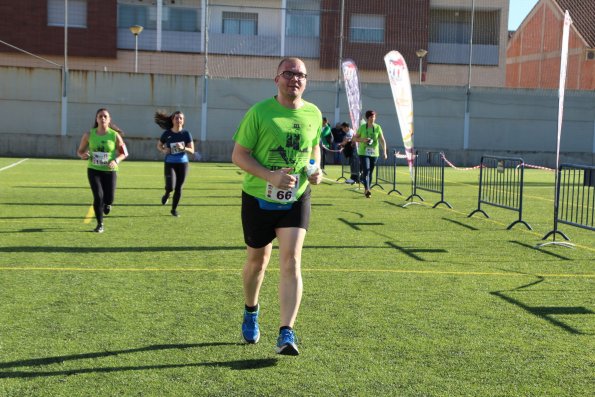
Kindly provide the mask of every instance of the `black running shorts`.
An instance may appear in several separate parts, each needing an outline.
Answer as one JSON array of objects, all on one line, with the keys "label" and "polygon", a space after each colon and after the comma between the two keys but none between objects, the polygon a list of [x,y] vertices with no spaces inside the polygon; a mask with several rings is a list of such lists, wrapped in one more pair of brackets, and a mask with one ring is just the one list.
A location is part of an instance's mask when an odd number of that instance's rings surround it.
[{"label": "black running shorts", "polygon": [[300,198],[287,210],[265,210],[260,208],[258,200],[252,196],[242,192],[242,208],[241,213],[244,236],[244,240],[247,245],[252,248],[261,248],[272,242],[276,237],[275,228],[290,228],[294,227],[308,229],[311,209],[310,199],[311,193],[310,186],[308,186]]}]

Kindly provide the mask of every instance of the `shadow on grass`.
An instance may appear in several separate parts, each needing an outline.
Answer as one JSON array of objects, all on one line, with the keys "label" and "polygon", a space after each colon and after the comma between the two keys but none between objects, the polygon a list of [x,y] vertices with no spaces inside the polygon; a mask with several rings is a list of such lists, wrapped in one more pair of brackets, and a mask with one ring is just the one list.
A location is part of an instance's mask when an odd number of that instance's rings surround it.
[{"label": "shadow on grass", "polygon": [[443,249],[424,249],[408,248],[399,246],[391,242],[386,242],[387,245],[393,248],[415,260],[424,262],[426,260],[420,257],[415,253],[444,253],[449,252]]},{"label": "shadow on grass", "polygon": [[337,219],[350,227],[355,230],[361,231],[360,225],[361,226],[382,226],[385,224],[381,222],[352,222],[342,218]]},{"label": "shadow on grass", "polygon": [[[85,368],[53,371],[0,371],[0,378],[28,378],[72,375],[88,373],[106,373],[128,371],[153,370],[190,367],[227,367],[233,370],[244,370],[265,368],[277,365],[277,359],[269,358],[265,359],[254,359],[230,361],[175,364],[132,366]],[[70,361],[109,357],[140,352],[164,350],[176,350],[217,346],[242,346],[243,343],[213,342],[211,343],[154,345],[133,349],[99,352],[86,353],[71,355],[49,357],[0,363],[0,370],[22,367],[37,367],[45,365],[60,364]]]},{"label": "shadow on grass", "polygon": [[[131,247],[67,247],[45,246],[22,246],[0,247],[0,253],[17,253],[21,252],[26,253],[108,253],[163,252],[181,252],[204,251],[216,251],[245,250],[247,247],[243,246],[196,246],[192,247],[186,246],[174,246],[152,247],[147,246]],[[330,249],[334,250],[339,249],[358,249],[371,248],[371,245],[363,245],[359,246],[353,245],[346,247],[342,245],[305,245],[303,249],[321,249],[325,250]],[[395,248],[402,249],[389,243],[389,247],[373,247],[376,249],[390,249]],[[420,252],[444,252],[446,251],[426,250],[417,250]],[[273,246],[273,250],[278,250],[278,246]]]},{"label": "shadow on grass", "polygon": [[470,230],[476,231],[480,229],[477,228],[458,221],[452,219],[446,218],[443,217],[442,219],[457,225],[461,226]]},{"label": "shadow on grass", "polygon": [[498,291],[490,292],[490,294],[518,307],[533,315],[546,321],[553,325],[562,329],[569,333],[574,334],[583,335],[587,334],[551,316],[560,315],[591,315],[595,314],[594,312],[585,307],[579,306],[530,306],[506,294],[505,292],[513,292],[529,288],[542,282],[546,279],[542,276],[538,276],[538,280],[516,288],[510,291]]},{"label": "shadow on grass", "polygon": [[[15,220],[38,219],[71,219],[80,221],[84,219],[83,217],[79,216],[26,216],[18,217],[0,217],[0,220]],[[152,218],[155,216],[151,215],[110,215],[109,218]],[[69,231],[76,231],[71,228],[65,228],[62,230]],[[26,232],[27,232],[27,229],[22,229]]]},{"label": "shadow on grass", "polygon": [[407,207],[404,207],[404,204],[399,204],[394,202],[388,201],[383,201],[383,203],[393,206],[398,207],[403,209],[407,209]]},{"label": "shadow on grass", "polygon": [[[19,202],[21,203],[2,203],[2,205],[25,206],[40,206],[47,207],[51,206],[66,207],[88,207],[92,206],[92,202],[80,203],[49,203],[45,202],[29,203]],[[122,207],[162,207],[163,205],[155,199],[155,203],[116,203],[112,206],[115,208]],[[220,203],[204,204],[194,204],[185,202],[180,206],[185,207],[203,207],[207,206],[210,207],[217,206],[215,207],[228,206],[239,207],[241,203],[235,204],[224,204]],[[198,196],[194,196],[194,198],[202,200],[203,199],[239,199],[239,196],[235,195],[230,195],[228,196],[212,196],[206,197]],[[16,219],[25,218],[29,218],[27,217],[19,217]]]},{"label": "shadow on grass", "polygon": [[245,250],[246,246],[218,246],[200,247],[178,246],[148,247],[62,247],[39,246],[16,246],[12,247],[0,247],[0,252],[26,252],[33,253],[37,252],[56,253],[115,253],[138,252],[177,252],[200,251],[236,250]]},{"label": "shadow on grass", "polygon": [[520,241],[509,240],[510,243],[516,244],[526,248],[529,248],[534,251],[537,251],[544,254],[549,255],[562,260],[570,260],[570,258],[551,252],[545,251],[541,249],[536,250],[536,249],[535,246],[520,242]]},{"label": "shadow on grass", "polygon": [[73,230],[62,228],[56,228],[51,227],[47,228],[27,228],[18,230],[10,231],[0,231],[0,234],[10,234],[31,233],[63,233],[66,231],[71,231]]},{"label": "shadow on grass", "polygon": [[[18,186],[12,186],[12,188],[33,189],[41,189],[45,190],[52,189],[65,189],[70,190],[77,189],[90,190],[89,186],[67,186],[53,185],[49,186],[43,185],[22,185]],[[155,190],[162,191],[165,189],[162,187],[122,187],[118,186],[116,190]],[[205,190],[201,188],[184,187],[184,190]],[[237,180],[235,183],[233,184],[238,184]],[[220,183],[225,183],[224,181]]]}]

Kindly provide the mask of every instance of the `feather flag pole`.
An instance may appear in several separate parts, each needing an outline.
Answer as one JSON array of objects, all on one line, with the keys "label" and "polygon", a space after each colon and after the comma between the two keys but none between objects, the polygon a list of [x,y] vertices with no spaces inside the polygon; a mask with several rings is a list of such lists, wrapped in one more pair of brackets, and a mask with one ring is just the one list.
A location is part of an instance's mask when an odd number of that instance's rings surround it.
[{"label": "feather flag pole", "polygon": [[391,51],[385,55],[384,59],[389,79],[404,146],[407,160],[411,177],[413,178],[413,135],[414,131],[413,124],[413,105],[411,87],[408,69],[404,57],[397,51]]},{"label": "feather flag pole", "polygon": [[342,71],[349,110],[350,120],[351,118],[352,128],[356,131],[358,129],[361,117],[361,105],[359,83],[357,71],[357,67],[354,61],[350,59],[345,59],[342,63]]}]

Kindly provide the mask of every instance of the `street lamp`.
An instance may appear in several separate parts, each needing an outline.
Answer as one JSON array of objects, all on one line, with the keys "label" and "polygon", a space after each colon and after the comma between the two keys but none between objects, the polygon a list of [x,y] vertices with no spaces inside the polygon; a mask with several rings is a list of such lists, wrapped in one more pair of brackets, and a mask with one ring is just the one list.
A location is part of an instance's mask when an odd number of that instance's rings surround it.
[{"label": "street lamp", "polygon": [[424,49],[420,49],[416,51],[416,55],[419,59],[419,83],[421,86],[422,82],[422,66],[423,58],[427,55],[428,51]]},{"label": "street lamp", "polygon": [[143,30],[143,26],[138,25],[134,25],[129,28],[131,32],[135,37],[135,73],[139,72],[138,71],[138,36]]}]

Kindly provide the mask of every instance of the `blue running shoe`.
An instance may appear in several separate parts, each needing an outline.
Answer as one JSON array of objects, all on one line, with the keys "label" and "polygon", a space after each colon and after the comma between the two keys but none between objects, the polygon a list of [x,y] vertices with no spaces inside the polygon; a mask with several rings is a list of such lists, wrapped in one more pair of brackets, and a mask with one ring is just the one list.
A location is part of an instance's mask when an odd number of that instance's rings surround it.
[{"label": "blue running shoe", "polygon": [[257,343],[259,341],[260,335],[259,327],[258,323],[259,307],[256,312],[252,312],[244,311],[244,318],[242,326],[242,335],[245,342],[251,344]]},{"label": "blue running shoe", "polygon": [[300,354],[297,347],[295,334],[293,330],[289,329],[282,329],[277,340],[276,353],[283,355],[289,355],[296,356]]}]

